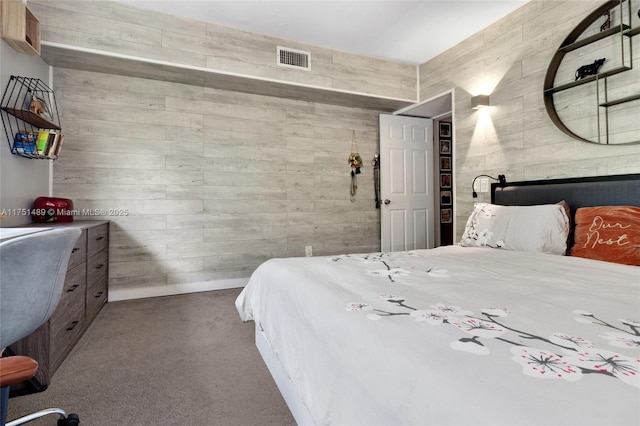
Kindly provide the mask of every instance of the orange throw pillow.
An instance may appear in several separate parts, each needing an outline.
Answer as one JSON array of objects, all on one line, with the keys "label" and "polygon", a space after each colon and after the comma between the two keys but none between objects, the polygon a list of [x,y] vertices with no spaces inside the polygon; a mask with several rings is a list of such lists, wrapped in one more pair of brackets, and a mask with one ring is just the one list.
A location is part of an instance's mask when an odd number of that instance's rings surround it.
[{"label": "orange throw pillow", "polygon": [[625,264],[640,266],[640,207],[622,206],[603,206],[599,207],[586,207],[580,208],[576,211],[575,220],[574,244],[569,254],[574,256]]}]

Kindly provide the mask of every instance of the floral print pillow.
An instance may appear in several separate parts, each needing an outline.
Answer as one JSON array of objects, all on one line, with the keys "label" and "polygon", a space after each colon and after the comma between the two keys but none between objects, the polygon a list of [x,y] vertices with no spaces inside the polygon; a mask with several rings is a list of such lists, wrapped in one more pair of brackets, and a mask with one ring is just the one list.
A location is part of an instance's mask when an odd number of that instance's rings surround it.
[{"label": "floral print pillow", "polygon": [[499,248],[509,250],[541,252],[561,255],[565,254],[567,247],[567,238],[570,230],[569,219],[563,206],[556,204],[529,206],[504,206],[485,203],[475,203],[473,211],[469,217],[461,240],[460,245],[471,247],[484,247]]}]

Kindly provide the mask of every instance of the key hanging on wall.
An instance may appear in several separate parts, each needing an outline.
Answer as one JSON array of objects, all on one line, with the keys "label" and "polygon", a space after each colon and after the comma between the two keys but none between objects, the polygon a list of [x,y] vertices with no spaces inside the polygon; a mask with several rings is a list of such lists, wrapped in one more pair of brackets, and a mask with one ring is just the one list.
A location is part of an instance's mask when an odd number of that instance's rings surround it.
[{"label": "key hanging on wall", "polygon": [[350,198],[351,202],[355,202],[355,198],[357,190],[357,174],[361,174],[362,161],[361,157],[358,152],[357,147],[355,131],[354,129],[352,132],[352,142],[351,151],[348,162],[351,168],[351,177],[350,194]]}]

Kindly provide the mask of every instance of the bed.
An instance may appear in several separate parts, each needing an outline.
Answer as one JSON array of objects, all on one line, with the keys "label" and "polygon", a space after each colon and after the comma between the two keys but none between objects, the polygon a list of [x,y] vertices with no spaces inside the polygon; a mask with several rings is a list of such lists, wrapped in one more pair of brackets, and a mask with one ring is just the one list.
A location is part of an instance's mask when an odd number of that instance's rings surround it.
[{"label": "bed", "polygon": [[[352,254],[308,258],[270,259],[257,269],[235,303],[241,318],[256,324],[256,344],[298,424],[375,425],[640,425],[640,269],[633,256],[640,255],[640,216],[634,206],[640,206],[640,174],[514,183],[492,186],[492,202],[476,204],[459,245],[404,252]],[[625,264],[580,253],[577,247],[598,247],[598,256],[609,256],[610,250],[625,249]],[[527,237],[512,236],[514,217],[522,221],[525,213]],[[548,212],[554,220],[537,220]],[[564,251],[556,247],[564,237]],[[558,237],[556,228],[567,231]]]}]

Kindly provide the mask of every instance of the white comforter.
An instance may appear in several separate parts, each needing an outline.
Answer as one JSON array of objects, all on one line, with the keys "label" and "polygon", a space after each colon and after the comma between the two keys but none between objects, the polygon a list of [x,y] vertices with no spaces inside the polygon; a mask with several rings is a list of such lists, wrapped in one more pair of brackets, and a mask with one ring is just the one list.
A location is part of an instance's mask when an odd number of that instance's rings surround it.
[{"label": "white comforter", "polygon": [[555,255],[452,246],[411,252],[270,260],[259,267],[235,303],[242,319],[258,322],[316,424],[359,425],[591,425],[640,425],[640,268],[636,267]]}]

